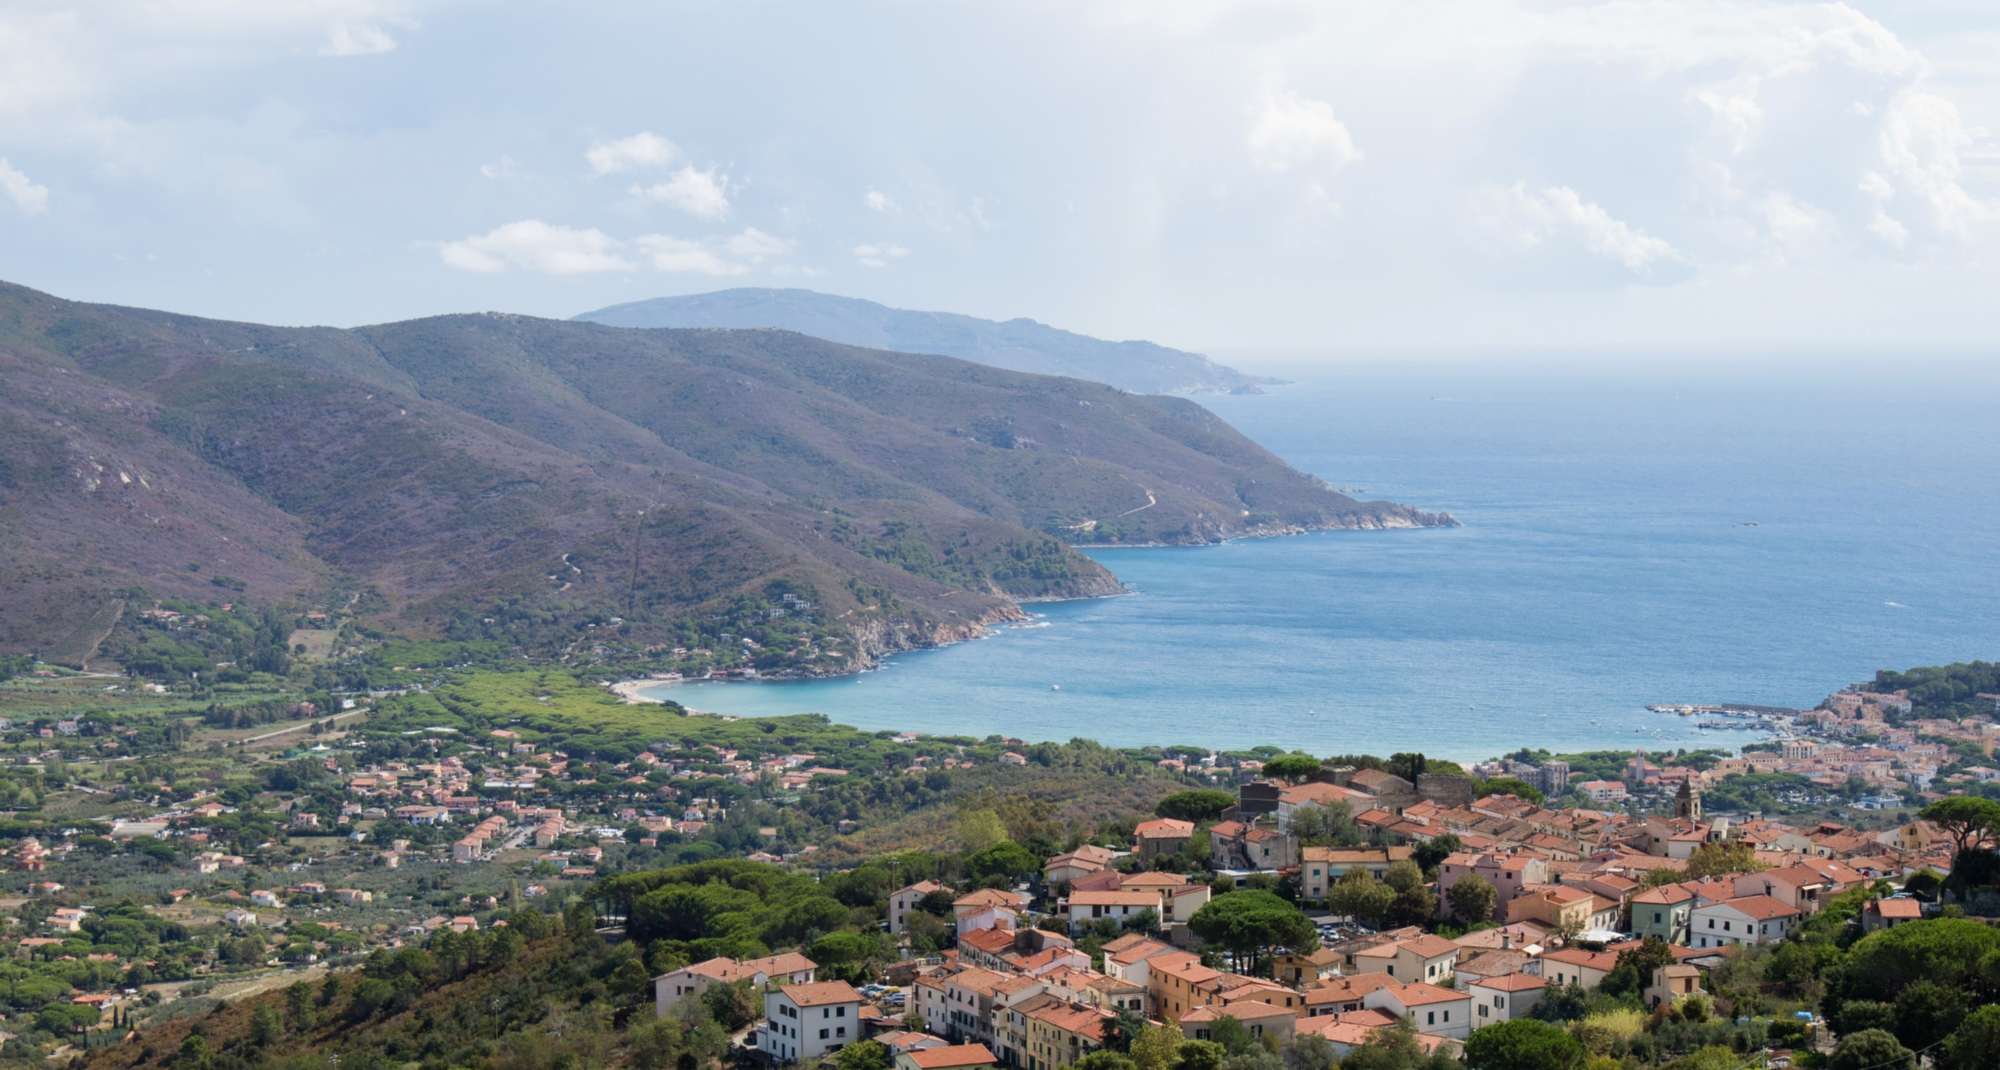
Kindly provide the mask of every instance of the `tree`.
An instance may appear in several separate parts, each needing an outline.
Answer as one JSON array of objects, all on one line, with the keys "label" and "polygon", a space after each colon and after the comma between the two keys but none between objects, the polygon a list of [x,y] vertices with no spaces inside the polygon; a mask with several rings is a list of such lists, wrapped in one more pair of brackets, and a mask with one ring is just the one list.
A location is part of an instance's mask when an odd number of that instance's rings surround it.
[{"label": "tree", "polygon": [[257,1007],[251,1018],[251,1035],[252,1043],[259,1047],[268,1047],[282,1038],[284,1030],[280,1017],[274,1008],[267,1003]]},{"label": "tree", "polygon": [[1914,1070],[1915,1062],[1913,1053],[1899,1042],[1893,1034],[1880,1029],[1868,1029],[1842,1038],[1825,1064],[1828,1070]]},{"label": "tree", "polygon": [[1346,915],[1371,923],[1379,922],[1394,903],[1396,896],[1394,889],[1376,880],[1364,868],[1356,867],[1347,871],[1329,887],[1328,908],[1336,914]]},{"label": "tree", "polygon": [[702,1001],[714,1020],[732,1033],[757,1019],[761,1012],[751,994],[751,981],[747,979],[733,984],[711,984],[702,995]]},{"label": "tree", "polygon": [[1964,992],[1929,980],[1921,980],[1903,989],[1894,1002],[1895,1024],[1890,1028],[1900,1042],[1915,1051],[1922,1051],[1950,1036],[1967,1013],[1967,997]]},{"label": "tree", "polygon": [[975,879],[984,881],[991,878],[1017,879],[1041,870],[1042,861],[1024,847],[1011,841],[1003,841],[967,857],[965,863],[966,872]]},{"label": "tree", "polygon": [[1297,1036],[1282,1052],[1285,1070],[1332,1070],[1339,1066],[1339,1058],[1330,1041],[1322,1035],[1308,1033]]},{"label": "tree", "polygon": [[1480,783],[1480,789],[1488,794],[1501,794],[1514,796],[1534,805],[1540,805],[1547,799],[1543,792],[1524,781],[1514,777],[1496,777]]},{"label": "tree", "polygon": [[894,1056],[886,1046],[874,1040],[862,1040],[843,1047],[835,1056],[833,1061],[838,1070],[893,1070]]},{"label": "tree", "polygon": [[288,987],[285,992],[286,1008],[293,1030],[303,1032],[316,1024],[317,1016],[311,987],[307,982],[301,981]]},{"label": "tree", "polygon": [[1755,859],[1754,846],[1740,841],[1730,844],[1707,842],[1697,847],[1687,862],[1684,879],[1697,880],[1734,874],[1756,872],[1766,867]]},{"label": "tree", "polygon": [[1121,926],[1124,931],[1151,935],[1160,932],[1161,920],[1157,910],[1148,907],[1124,919]]},{"label": "tree", "polygon": [[1197,910],[1189,920],[1189,927],[1206,942],[1222,947],[1238,960],[1247,955],[1257,958],[1269,949],[1283,947],[1309,950],[1317,946],[1316,930],[1297,909],[1273,893],[1257,890],[1241,890],[1217,897]]},{"label": "tree", "polygon": [[1982,797],[1954,796],[1938,800],[1921,810],[1917,817],[1936,826],[1953,840],[1955,856],[1964,854],[1978,847],[1986,840],[2000,833],[2000,802]]},{"label": "tree", "polygon": [[1114,1017],[1105,1023],[1103,1031],[1103,1049],[1123,1053],[1128,1051],[1150,1024],[1140,1009],[1121,1007],[1114,1010]]},{"label": "tree", "polygon": [[1410,753],[1398,752],[1390,756],[1387,765],[1387,771],[1407,781],[1413,785],[1417,783],[1418,778],[1427,771],[1429,764],[1425,756],[1419,752]]},{"label": "tree", "polygon": [[1262,772],[1267,776],[1296,781],[1310,780],[1322,772],[1322,764],[1319,759],[1305,754],[1294,753],[1275,757],[1265,762]]},{"label": "tree", "polygon": [[1521,1018],[1479,1028],[1471,1033],[1465,1044],[1465,1061],[1470,1070],[1578,1070],[1589,1056],[1582,1044],[1560,1027],[1530,1018]]},{"label": "tree", "polygon": [[961,848],[969,855],[974,855],[1007,839],[1006,827],[996,812],[989,809],[961,811],[956,820],[956,835]]},{"label": "tree", "polygon": [[1108,1050],[1092,1051],[1070,1065],[1075,1070],[1135,1070],[1135,1065],[1128,1055]]},{"label": "tree", "polygon": [[1304,846],[1325,847],[1358,845],[1363,840],[1353,820],[1352,810],[1346,803],[1337,801],[1329,804],[1311,804],[1295,809],[1285,828],[1285,832]]},{"label": "tree", "polygon": [[1529,1012],[1532,1017],[1543,1022],[1564,1022],[1582,1019],[1588,1012],[1589,994],[1577,983],[1573,982],[1546,987],[1544,997],[1532,1005]]},{"label": "tree", "polygon": [[1463,850],[1463,843],[1455,833],[1446,832],[1429,840],[1415,845],[1413,859],[1426,875],[1433,875],[1444,860],[1453,854]]},{"label": "tree", "polygon": [[1211,1039],[1221,1045],[1230,1055],[1238,1055],[1245,1051],[1253,1044],[1255,1039],[1247,1027],[1233,1016],[1223,1015],[1218,1017],[1212,1022],[1209,1030]]},{"label": "tree", "polygon": [[1128,1052],[1137,1070],[1172,1070],[1183,1041],[1181,1033],[1175,1028],[1158,1025],[1147,1025],[1133,1041]]},{"label": "tree", "polygon": [[1852,947],[1834,979],[1834,989],[1842,999],[1893,1001],[1906,987],[1927,979],[1952,988],[1969,990],[1980,984],[1982,959],[2000,947],[2000,931],[1968,918],[1939,918],[1906,923],[1864,937]]},{"label": "tree", "polygon": [[1988,1004],[1975,1011],[1963,1020],[1945,1046],[1950,1065],[1956,1070],[2000,1070],[2000,1004]]},{"label": "tree", "polygon": [[1390,928],[1427,925],[1437,917],[1438,905],[1436,896],[1419,883],[1396,895],[1383,917],[1384,924]]},{"label": "tree", "polygon": [[1224,792],[1209,790],[1188,790],[1167,795],[1156,807],[1156,816],[1199,823],[1218,819],[1223,811],[1236,804],[1236,797]]},{"label": "tree", "polygon": [[1394,862],[1384,871],[1383,882],[1399,893],[1404,893],[1423,884],[1424,880],[1422,871],[1414,861],[1405,859]]},{"label": "tree", "polygon": [[1932,869],[1924,868],[1906,878],[1902,890],[1927,901],[1935,902],[1944,883],[1944,877]]},{"label": "tree", "polygon": [[37,1026],[59,1036],[74,1032],[78,1032],[95,1025],[101,1020],[101,1012],[97,1007],[87,1004],[51,1003],[41,1009],[37,1016]]},{"label": "tree", "polygon": [[1177,1070],[1220,1070],[1228,1054],[1222,1046],[1212,1041],[1195,1040],[1182,1042]]},{"label": "tree", "polygon": [[813,942],[808,951],[810,958],[816,963],[830,965],[867,960],[881,956],[883,952],[880,940],[871,933],[843,932],[830,933]]},{"label": "tree", "polygon": [[1447,892],[1446,898],[1454,917],[1471,924],[1477,924],[1492,921],[1498,902],[1497,891],[1491,883],[1476,873],[1468,873],[1459,877]]}]

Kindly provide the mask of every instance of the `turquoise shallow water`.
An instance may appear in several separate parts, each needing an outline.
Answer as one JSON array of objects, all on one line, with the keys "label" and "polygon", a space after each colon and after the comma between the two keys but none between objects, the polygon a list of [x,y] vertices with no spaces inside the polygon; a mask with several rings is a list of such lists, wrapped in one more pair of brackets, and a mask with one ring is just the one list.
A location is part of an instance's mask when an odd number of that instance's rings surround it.
[{"label": "turquoise shallow water", "polygon": [[1878,669],[2000,656],[2000,385],[1994,374],[1900,369],[1894,373],[1468,371],[1435,367],[1353,372],[1306,381],[1269,396],[1206,399],[1204,403],[1296,466],[1369,495],[1455,513],[1463,529],[1325,533],[1201,548],[1094,551],[1134,592],[1121,598],[1034,606],[1040,627],[1002,629],[994,638],[896,657],[881,671],[829,682],[681,685],[657,692],[702,709],[745,715],[814,711],[867,728],[1232,747],[1269,743],[1321,753],[1418,751],[1466,760],[1528,745],[1562,750],[1740,744],[1746,733],[1695,731],[1690,719],[1645,712],[1646,703],[1738,701],[1803,706]]}]

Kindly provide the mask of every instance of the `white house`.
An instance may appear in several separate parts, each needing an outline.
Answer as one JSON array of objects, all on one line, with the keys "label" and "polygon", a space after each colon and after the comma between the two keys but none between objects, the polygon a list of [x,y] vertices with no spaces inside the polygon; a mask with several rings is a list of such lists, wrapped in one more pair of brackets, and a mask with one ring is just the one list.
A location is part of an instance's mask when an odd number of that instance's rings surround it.
[{"label": "white house", "polygon": [[821,1058],[864,1036],[859,1012],[864,998],[846,982],[835,982],[774,986],[765,995],[765,1020],[757,1034],[759,1048],[780,1064]]},{"label": "white house", "polygon": [[1379,989],[1363,997],[1363,1008],[1387,1010],[1399,1017],[1412,1017],[1419,1033],[1462,1039],[1471,1031],[1473,1018],[1470,993],[1447,989],[1427,983],[1418,982]]},{"label": "white house", "polygon": [[1506,1021],[1522,1016],[1541,999],[1546,990],[1547,981],[1542,977],[1516,972],[1470,981],[1465,988],[1473,1003],[1474,1028]]},{"label": "white house", "polygon": [[894,935],[905,931],[909,914],[916,911],[918,905],[925,897],[934,892],[946,890],[943,885],[927,880],[900,889],[890,894],[888,917],[889,931]]},{"label": "white house", "polygon": [[1743,944],[1758,946],[1781,941],[1799,916],[1799,911],[1770,896],[1754,895],[1712,902],[1695,907],[1691,914],[1691,934],[1696,948],[1710,948]]}]

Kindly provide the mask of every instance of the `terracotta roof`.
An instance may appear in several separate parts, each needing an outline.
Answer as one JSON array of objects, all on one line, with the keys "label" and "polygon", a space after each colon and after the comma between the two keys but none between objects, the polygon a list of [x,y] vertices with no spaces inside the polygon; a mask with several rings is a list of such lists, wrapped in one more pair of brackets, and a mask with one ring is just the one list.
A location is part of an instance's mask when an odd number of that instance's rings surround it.
[{"label": "terracotta roof", "polygon": [[1878,899],[1870,901],[1864,906],[1864,910],[1884,918],[1909,919],[1917,919],[1921,917],[1921,904],[1913,899]]},{"label": "terracotta roof", "polygon": [[1469,999],[1467,994],[1422,982],[1397,986],[1387,990],[1391,998],[1406,1007]]},{"label": "terracotta roof", "polygon": [[761,959],[741,961],[740,966],[752,973],[762,973],[768,975],[774,975],[817,970],[817,964],[805,956],[795,952],[787,952]]},{"label": "terracotta roof", "polygon": [[1179,1019],[1181,1023],[1213,1021],[1223,1017],[1231,1017],[1240,1021],[1279,1017],[1296,1017],[1295,1009],[1254,1001],[1246,1001],[1228,1007],[1205,1006],[1189,1011]]},{"label": "terracotta roof", "polygon": [[1593,952],[1578,948],[1566,948],[1545,953],[1542,957],[1544,961],[1553,961],[1608,972],[1616,968],[1618,955],[1610,952]]},{"label": "terracotta roof", "polygon": [[1126,965],[1149,958],[1154,955],[1173,950],[1170,945],[1140,935],[1138,939],[1115,951],[1108,943],[1103,949],[1108,961]]},{"label": "terracotta roof", "polygon": [[1426,934],[1416,938],[1399,942],[1400,946],[1408,949],[1419,956],[1426,959],[1455,953],[1460,950],[1458,945],[1433,934]]},{"label": "terracotta roof", "polygon": [[1542,977],[1516,972],[1485,978],[1475,981],[1469,982],[1469,986],[1475,986],[1500,991],[1516,992],[1546,987],[1547,981]]},{"label": "terracotta roof", "polygon": [[1029,1012],[1029,1016],[1045,1022],[1057,1028],[1093,1039],[1102,1040],[1104,1024],[1113,1017],[1110,1013],[1099,1009],[1073,1003],[1057,1003]]},{"label": "terracotta roof", "polygon": [[1754,919],[1765,920],[1777,917],[1796,915],[1799,911],[1771,897],[1762,894],[1724,900],[1717,905],[1726,906]]},{"label": "terracotta roof", "polygon": [[955,1067],[992,1065],[998,1060],[986,1046],[977,1044],[925,1048],[906,1052],[903,1056],[922,1070],[940,1070]]},{"label": "terracotta roof", "polygon": [[1175,819],[1159,818],[1138,823],[1135,829],[1135,835],[1139,837],[1184,838],[1192,835],[1195,825],[1191,822]]},{"label": "terracotta roof", "polygon": [[960,935],[958,939],[961,945],[968,945],[975,949],[990,955],[1013,949],[1015,937],[1012,930],[992,928],[972,931]]},{"label": "terracotta roof", "polygon": [[959,897],[953,901],[953,907],[983,907],[994,906],[1012,908],[1019,908],[1024,902],[1024,897],[1017,893],[993,889],[981,889]]},{"label": "terracotta roof", "polygon": [[780,991],[795,1004],[801,1007],[863,1002],[863,996],[850,985],[842,981],[780,986]]},{"label": "terracotta roof", "polygon": [[1068,900],[1070,907],[1098,905],[1111,906],[1149,906],[1157,908],[1161,898],[1157,891],[1111,891],[1093,890],[1072,893]]}]

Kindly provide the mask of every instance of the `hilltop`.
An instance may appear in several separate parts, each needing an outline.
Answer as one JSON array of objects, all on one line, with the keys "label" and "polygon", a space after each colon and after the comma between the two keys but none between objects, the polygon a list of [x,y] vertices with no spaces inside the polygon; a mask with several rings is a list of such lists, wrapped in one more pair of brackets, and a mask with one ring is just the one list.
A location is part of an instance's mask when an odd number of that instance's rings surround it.
[{"label": "hilltop", "polygon": [[65,301],[14,285],[0,288],[0,649],[92,648],[115,621],[114,598],[323,606],[368,628],[407,636],[499,640],[534,653],[616,641],[637,647],[748,639],[747,624],[793,613],[801,628],[759,664],[846,672],[891,651],[975,635],[988,623],[1020,617],[1019,601],[1117,593],[1117,580],[1071,544],[1188,544],[1308,529],[1410,527],[1454,522],[1396,504],[1355,502],[1287,465],[1193,402],[931,356],[871,351],[778,330],[631,330],[502,314],[456,315],[356,329],[272,327]]},{"label": "hilltop", "polygon": [[1195,354],[1143,341],[1106,341],[1021,318],[1001,322],[952,313],[896,309],[869,301],[799,289],[738,288],[713,293],[661,298],[616,305],[579,315],[576,320],[629,328],[774,327],[857,346],[904,352],[942,354],[1009,370],[1090,379],[1139,393],[1262,393],[1260,386],[1282,382],[1248,375]]}]

